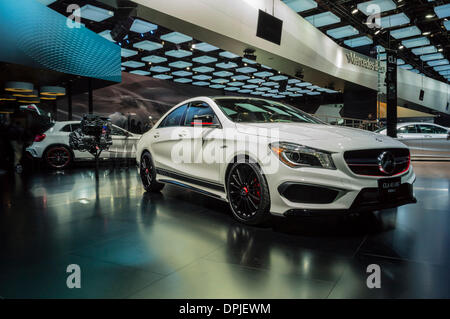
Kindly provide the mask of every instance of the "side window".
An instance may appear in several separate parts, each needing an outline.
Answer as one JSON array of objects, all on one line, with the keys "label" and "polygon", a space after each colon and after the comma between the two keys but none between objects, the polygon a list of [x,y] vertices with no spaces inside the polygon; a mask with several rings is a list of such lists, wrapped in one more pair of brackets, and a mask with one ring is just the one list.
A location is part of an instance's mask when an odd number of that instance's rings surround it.
[{"label": "side window", "polygon": [[66,125],[59,131],[64,132],[71,132],[71,125],[69,124],[67,125]]},{"label": "side window", "polygon": [[430,125],[420,125],[420,130],[422,134],[435,134],[435,130],[434,126]]},{"label": "side window", "polygon": [[194,102],[190,104],[186,117],[184,125],[187,126],[193,126],[199,121],[196,121],[197,118],[203,116],[209,116],[212,118],[212,122],[209,124],[215,125],[219,124],[217,117],[212,109],[207,103],[203,102]]},{"label": "side window", "polygon": [[187,105],[182,105],[176,109],[166,116],[164,120],[162,121],[158,127],[159,128],[169,127],[180,126],[184,115],[187,108]]},{"label": "side window", "polygon": [[440,127],[434,126],[433,125],[434,129],[434,133],[437,134],[448,134],[448,130],[445,129]]},{"label": "side window", "polygon": [[402,127],[397,130],[397,133],[402,134],[407,134],[418,133],[418,130],[416,125],[407,125]]}]

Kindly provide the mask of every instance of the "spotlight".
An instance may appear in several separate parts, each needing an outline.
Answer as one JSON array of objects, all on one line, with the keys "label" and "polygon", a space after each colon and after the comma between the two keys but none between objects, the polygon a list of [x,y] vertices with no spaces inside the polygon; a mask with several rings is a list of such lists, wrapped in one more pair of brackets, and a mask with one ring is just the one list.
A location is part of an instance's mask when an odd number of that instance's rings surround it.
[{"label": "spotlight", "polygon": [[425,18],[430,19],[434,18],[436,16],[434,14],[430,13],[426,15]]},{"label": "spotlight", "polygon": [[280,85],[279,90],[281,92],[285,92],[287,90],[288,80],[282,80],[284,81],[280,81],[279,84]]},{"label": "spotlight", "polygon": [[244,58],[251,60],[256,61],[256,57],[257,58],[255,54],[255,50],[250,48],[248,48],[244,50]]},{"label": "spotlight", "polygon": [[382,31],[379,29],[377,31],[376,30],[374,34],[377,35]]},{"label": "spotlight", "polygon": [[303,80],[304,77],[303,70],[299,69],[295,74],[295,77],[300,78],[298,79]]},{"label": "spotlight", "polygon": [[119,20],[110,33],[113,40],[117,42],[123,40],[129,32],[132,25],[134,21],[134,18],[128,16],[128,17],[125,18],[121,20]]},{"label": "spotlight", "polygon": [[400,50],[404,49],[404,47],[405,46],[401,45],[398,47]]},{"label": "spotlight", "polygon": [[358,8],[354,8],[351,13],[354,15],[359,11]]},{"label": "spotlight", "polygon": [[426,36],[431,34],[431,32],[427,31],[429,32],[423,32],[422,35]]}]

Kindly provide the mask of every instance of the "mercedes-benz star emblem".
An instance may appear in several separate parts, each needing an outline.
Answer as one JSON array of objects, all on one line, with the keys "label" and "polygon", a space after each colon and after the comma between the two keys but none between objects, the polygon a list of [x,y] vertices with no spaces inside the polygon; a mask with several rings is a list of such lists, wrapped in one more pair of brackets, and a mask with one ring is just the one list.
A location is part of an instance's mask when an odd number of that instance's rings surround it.
[{"label": "mercedes-benz star emblem", "polygon": [[380,171],[384,173],[389,175],[393,173],[395,169],[396,164],[395,163],[395,159],[394,155],[390,152],[386,151],[386,152],[381,153],[379,157],[378,158],[378,166]]}]

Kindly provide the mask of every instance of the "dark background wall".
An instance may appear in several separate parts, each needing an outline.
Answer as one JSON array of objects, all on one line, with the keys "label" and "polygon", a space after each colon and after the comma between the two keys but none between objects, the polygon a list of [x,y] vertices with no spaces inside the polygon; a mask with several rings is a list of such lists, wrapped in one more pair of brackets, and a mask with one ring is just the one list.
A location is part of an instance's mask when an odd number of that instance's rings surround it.
[{"label": "dark background wall", "polygon": [[[198,96],[209,96],[236,95],[236,93],[188,84],[181,84],[171,81],[161,80],[146,76],[136,75],[124,72],[122,75],[122,83],[117,84],[101,88],[94,90],[94,113],[111,117],[113,121],[119,117],[127,116],[128,113],[136,113],[135,119],[143,124],[147,121],[149,116],[156,120],[158,119],[173,106],[187,99]],[[310,113],[314,113],[321,104],[339,103],[335,101],[342,101],[342,94],[328,94],[321,96],[305,96],[301,98],[283,100],[282,102],[286,103]],[[80,94],[73,95],[73,119],[80,119],[82,115],[88,112],[88,92]],[[67,120],[68,113],[67,98],[65,97],[60,99],[56,102],[58,107],[57,121]],[[52,113],[53,109],[53,102],[47,103],[43,102],[40,107],[47,112]],[[253,97],[259,96],[247,95]]]},{"label": "dark background wall", "polygon": [[373,118],[376,118],[377,110],[377,92],[357,85],[352,84],[347,82],[345,88],[343,95],[344,105],[342,116],[344,117],[360,119],[367,119],[369,114],[372,114]]}]

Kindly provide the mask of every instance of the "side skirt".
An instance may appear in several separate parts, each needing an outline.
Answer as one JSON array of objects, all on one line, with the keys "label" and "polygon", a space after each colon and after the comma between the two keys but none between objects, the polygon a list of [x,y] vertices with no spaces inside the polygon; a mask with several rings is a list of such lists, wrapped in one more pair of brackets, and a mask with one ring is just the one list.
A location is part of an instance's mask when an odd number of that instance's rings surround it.
[{"label": "side skirt", "polygon": [[221,200],[225,201],[225,199],[224,199],[218,195],[189,185],[177,181],[162,179],[161,179],[157,181],[160,181],[158,182],[170,184],[188,189],[202,194],[208,196]]},{"label": "side skirt", "polygon": [[168,183],[190,189],[197,192],[216,198],[224,200],[221,196],[196,187],[195,186],[184,184],[187,183],[192,184],[207,188],[224,193],[225,193],[225,189],[223,185],[199,179],[197,179],[170,171],[164,169],[156,168],[156,174],[168,177],[172,179],[176,179],[177,181],[170,180],[166,179],[159,179],[158,182]]}]

